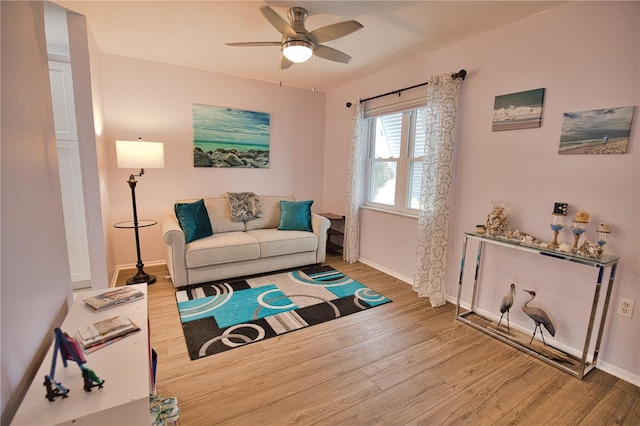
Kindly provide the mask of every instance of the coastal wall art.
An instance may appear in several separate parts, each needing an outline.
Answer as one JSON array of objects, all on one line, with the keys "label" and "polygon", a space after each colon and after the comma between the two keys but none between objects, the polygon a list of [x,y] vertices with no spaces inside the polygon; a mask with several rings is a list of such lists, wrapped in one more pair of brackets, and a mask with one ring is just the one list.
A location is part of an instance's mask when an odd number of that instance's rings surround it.
[{"label": "coastal wall art", "polygon": [[545,89],[541,88],[532,90],[498,96],[495,97],[493,115],[492,131],[499,131],[521,129],[540,127],[541,123],[543,102]]},{"label": "coastal wall art", "polygon": [[560,154],[626,154],[634,110],[634,106],[627,106],[586,111],[564,113],[563,123],[558,152]]},{"label": "coastal wall art", "polygon": [[269,168],[269,145],[270,113],[259,112],[213,106],[194,104],[192,108],[193,117],[194,167],[208,167]]}]

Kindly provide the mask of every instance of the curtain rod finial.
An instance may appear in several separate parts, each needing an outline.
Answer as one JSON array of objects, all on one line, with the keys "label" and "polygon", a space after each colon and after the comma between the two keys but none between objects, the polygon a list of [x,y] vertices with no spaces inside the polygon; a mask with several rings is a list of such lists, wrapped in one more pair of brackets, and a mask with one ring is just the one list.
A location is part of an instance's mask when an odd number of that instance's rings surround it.
[{"label": "curtain rod finial", "polygon": [[465,69],[461,69],[459,72],[453,75],[454,78],[460,78],[464,81],[467,74],[467,72]]}]

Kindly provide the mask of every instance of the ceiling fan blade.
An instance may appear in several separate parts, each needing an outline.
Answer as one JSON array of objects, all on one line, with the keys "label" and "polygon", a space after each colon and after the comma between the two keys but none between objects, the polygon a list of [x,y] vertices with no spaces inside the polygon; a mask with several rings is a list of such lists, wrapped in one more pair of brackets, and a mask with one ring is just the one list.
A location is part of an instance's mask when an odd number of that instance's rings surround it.
[{"label": "ceiling fan blade", "polygon": [[226,45],[231,46],[281,46],[282,42],[240,42],[236,43],[225,43]]},{"label": "ceiling fan blade", "polygon": [[322,45],[316,45],[314,52],[316,56],[329,60],[346,64],[350,62],[351,57],[344,53],[335,49]]},{"label": "ceiling fan blade", "polygon": [[307,36],[313,39],[317,43],[322,43],[336,39],[345,36],[363,28],[363,25],[356,21],[351,20],[325,26],[314,30],[307,34]]},{"label": "ceiling fan blade", "polygon": [[294,63],[290,61],[282,54],[281,53],[280,69],[282,70],[290,68],[293,64]]},{"label": "ceiling fan blade", "polygon": [[294,37],[296,36],[296,32],[291,27],[285,20],[268,6],[264,6],[260,8],[262,13],[265,17],[271,24],[275,28],[282,34],[285,36]]}]

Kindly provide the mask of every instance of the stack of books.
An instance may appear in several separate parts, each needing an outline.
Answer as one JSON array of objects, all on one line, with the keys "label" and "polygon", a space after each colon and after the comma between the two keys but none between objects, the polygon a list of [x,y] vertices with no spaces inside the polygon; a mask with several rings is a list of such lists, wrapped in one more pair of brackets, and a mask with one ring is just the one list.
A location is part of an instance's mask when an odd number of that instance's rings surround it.
[{"label": "stack of books", "polygon": [[137,326],[125,316],[114,316],[114,317],[99,321],[81,328],[77,332],[77,340],[82,346],[85,353],[90,353],[119,340],[135,332],[139,331],[139,327]]}]

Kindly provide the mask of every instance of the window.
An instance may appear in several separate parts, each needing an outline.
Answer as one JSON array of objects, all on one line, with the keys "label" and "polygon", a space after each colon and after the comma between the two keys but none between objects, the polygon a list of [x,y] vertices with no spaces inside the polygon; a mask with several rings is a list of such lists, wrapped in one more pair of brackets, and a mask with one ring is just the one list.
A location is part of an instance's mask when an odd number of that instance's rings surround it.
[{"label": "window", "polygon": [[414,215],[418,215],[422,169],[422,157],[425,151],[426,139],[426,108],[420,108],[407,111],[394,113],[373,117],[368,120],[369,132],[369,152],[367,168],[367,190],[366,205],[377,208]]}]

